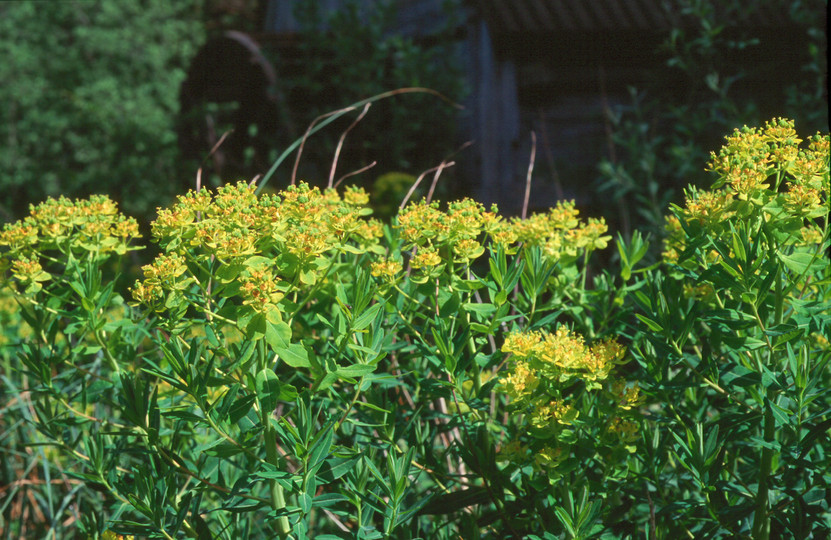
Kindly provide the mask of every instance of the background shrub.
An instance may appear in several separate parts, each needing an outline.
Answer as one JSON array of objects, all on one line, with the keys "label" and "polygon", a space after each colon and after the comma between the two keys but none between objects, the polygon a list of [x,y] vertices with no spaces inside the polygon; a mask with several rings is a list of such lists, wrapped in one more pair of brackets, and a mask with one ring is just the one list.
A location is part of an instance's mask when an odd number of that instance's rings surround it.
[{"label": "background shrub", "polygon": [[184,77],[186,66],[205,33],[199,17],[200,0],[170,3],[164,0],[145,0],[138,2],[58,2],[48,5],[36,2],[5,2],[0,5],[0,100],[4,104],[0,111],[0,216],[5,221],[23,216],[32,202],[38,202],[49,196],[84,196],[94,193],[107,193],[122,203],[126,211],[140,218],[149,219],[156,206],[168,200],[177,190],[180,174],[192,175],[195,171],[182,171],[177,164],[178,149],[174,127],[179,86]]}]

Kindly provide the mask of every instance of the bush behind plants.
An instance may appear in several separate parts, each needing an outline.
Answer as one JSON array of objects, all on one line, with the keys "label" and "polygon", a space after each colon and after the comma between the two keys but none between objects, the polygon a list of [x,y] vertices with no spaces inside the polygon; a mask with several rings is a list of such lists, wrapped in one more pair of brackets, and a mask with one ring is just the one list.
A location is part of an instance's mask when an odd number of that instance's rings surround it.
[{"label": "bush behind plants", "polygon": [[573,203],[561,203],[546,213],[507,220],[473,201],[409,203],[387,227],[368,217],[364,190],[322,191],[301,183],[274,195],[259,196],[245,183],[189,193],[158,214],[151,235],[160,252],[125,298],[118,292],[116,271],[136,247],[138,228],[107,196],[45,201],[0,234],[3,293],[3,409],[2,528],[15,536],[178,537],[406,538],[768,537],[823,537],[829,530],[829,296],[828,232],[829,137],[817,135],[802,145],[790,121],[777,119],[760,128],[737,130],[709,166],[718,178],[710,190],[689,190],[685,205],[671,208],[662,264],[642,266],[648,247],[639,234],[616,242],[621,267],[588,277],[591,255],[611,241],[603,219],[582,219]]},{"label": "bush behind plants", "polygon": [[199,20],[203,1],[189,0],[174,3],[163,0],[144,0],[140,2],[51,2],[0,2],[0,100],[4,104],[0,112],[0,220],[7,222],[23,217],[29,204],[53,196],[79,197],[103,191],[124,204],[131,214],[149,219],[156,206],[172,201],[179,185],[178,149],[173,120],[178,109],[178,89],[204,32]]}]

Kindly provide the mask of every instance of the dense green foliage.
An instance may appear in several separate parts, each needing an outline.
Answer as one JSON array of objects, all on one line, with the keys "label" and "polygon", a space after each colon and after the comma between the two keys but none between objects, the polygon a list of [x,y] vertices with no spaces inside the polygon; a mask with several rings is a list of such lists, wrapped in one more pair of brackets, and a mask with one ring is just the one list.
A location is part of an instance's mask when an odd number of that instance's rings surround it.
[{"label": "dense green foliage", "polygon": [[4,2],[0,4],[0,96],[0,179],[0,219],[6,221],[23,216],[31,203],[43,200],[47,196],[83,196],[99,192],[109,192],[129,212],[149,219],[156,205],[169,201],[180,185],[174,122],[178,107],[178,90],[188,63],[204,34],[195,1],[144,0],[139,2]]},{"label": "dense green foliage", "polygon": [[831,533],[829,432],[831,423],[831,265],[823,256],[829,246],[829,135],[799,140],[792,123],[778,118],[761,128],[738,129],[708,164],[717,177],[710,190],[690,188],[684,205],[671,208],[662,263],[643,267],[648,247],[639,234],[616,243],[621,264],[589,278],[589,260],[610,242],[603,219],[581,219],[573,203],[561,203],[546,213],[508,220],[468,199],[441,206],[424,200],[404,206],[389,226],[368,218],[368,196],[361,188],[322,191],[302,183],[271,196],[243,183],[189,193],[158,213],[151,238],[161,251],[123,298],[111,270],[124,267],[139,230],[105,195],[77,201],[49,199],[0,233],[3,311],[3,468],[2,525],[16,536],[129,534],[149,538],[553,538],[822,537]]}]

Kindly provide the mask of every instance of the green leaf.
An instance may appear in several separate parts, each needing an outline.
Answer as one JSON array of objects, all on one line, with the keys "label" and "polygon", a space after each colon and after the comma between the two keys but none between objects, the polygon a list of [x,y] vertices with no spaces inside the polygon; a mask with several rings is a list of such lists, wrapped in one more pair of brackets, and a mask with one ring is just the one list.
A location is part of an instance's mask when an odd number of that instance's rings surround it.
[{"label": "green leaf", "polygon": [[506,290],[501,290],[496,294],[494,298],[493,303],[499,306],[503,305],[507,300],[508,295],[508,291]]},{"label": "green leaf", "polygon": [[353,330],[358,331],[362,330],[370,325],[376,318],[383,307],[383,303],[376,303],[359,315],[353,322],[351,326]]},{"label": "green leaf", "polygon": [[282,479],[287,480],[291,479],[293,475],[290,473],[278,468],[270,463],[266,462],[261,462],[260,464],[265,470],[256,471],[251,475],[259,478],[268,479]]},{"label": "green leaf", "polygon": [[331,387],[334,382],[338,380],[337,374],[333,372],[326,373],[316,384],[314,388],[318,391],[323,391]]},{"label": "green leaf", "polygon": [[[314,498],[312,506],[317,507],[328,507],[343,502],[347,502],[351,499],[341,494],[335,493],[324,493]],[[330,539],[338,539],[341,538],[333,535],[319,535],[315,538],[321,539],[327,537]]]},{"label": "green leaf", "polygon": [[305,270],[300,272],[299,276],[301,283],[308,286],[312,286],[316,283],[317,279],[317,274],[313,268],[309,270]]},{"label": "green leaf", "polygon": [[378,406],[372,403],[368,402],[357,401],[355,404],[356,408],[360,407],[369,409],[385,414],[390,414],[391,411]]},{"label": "green leaf", "polygon": [[455,279],[453,283],[454,287],[458,289],[464,291],[472,291],[480,289],[486,286],[481,280],[477,280]]},{"label": "green leaf", "polygon": [[275,373],[269,368],[265,368],[256,375],[256,379],[257,397],[261,405],[262,410],[270,412],[276,408],[280,393],[280,384],[279,379]]},{"label": "green leaf", "polygon": [[761,382],[761,376],[758,372],[752,371],[740,365],[735,365],[731,370],[721,374],[721,382],[725,385],[730,385],[745,388],[759,385]]},{"label": "green leaf", "polygon": [[291,336],[291,329],[287,323],[281,321],[277,323],[267,322],[265,332],[265,337],[266,341],[274,351],[283,350],[289,347]]},{"label": "green leaf", "polygon": [[636,314],[636,317],[644,323],[651,330],[658,333],[662,333],[663,329],[658,323],[653,320],[648,318],[645,316],[640,314]]},{"label": "green leaf", "polygon": [[330,452],[332,444],[334,419],[330,419],[322,430],[318,432],[312,441],[306,463],[307,470],[315,472],[318,468],[328,456]]},{"label": "green leaf", "polygon": [[208,341],[211,346],[216,348],[220,346],[220,343],[213,328],[211,324],[205,324],[202,326],[205,332],[206,337]]},{"label": "green leaf", "polygon": [[227,264],[219,266],[214,273],[215,278],[221,283],[226,284],[235,281],[245,267],[243,264]]},{"label": "green leaf", "polygon": [[336,371],[339,378],[357,378],[371,373],[375,371],[377,364],[352,364],[354,365],[339,367]]},{"label": "green leaf", "polygon": [[248,414],[256,400],[256,396],[254,394],[250,394],[241,397],[236,400],[228,410],[228,421],[233,424],[238,423],[242,418]]},{"label": "green leaf", "polygon": [[265,314],[259,313],[255,313],[250,319],[246,325],[245,328],[246,337],[250,340],[255,341],[262,339],[268,330],[268,323]]},{"label": "green leaf", "polygon": [[791,412],[788,410],[772,402],[768,401],[768,404],[771,408],[772,415],[774,419],[775,423],[777,427],[784,425],[789,425],[790,423]]},{"label": "green leaf", "polygon": [[324,464],[320,468],[317,473],[317,477],[324,483],[330,483],[344,475],[354,468],[361,458],[356,455],[349,457],[333,457],[325,460]]},{"label": "green leaf", "polygon": [[203,423],[207,424],[206,419],[188,411],[182,410],[163,411],[161,415],[167,418],[173,418],[196,424]]},{"label": "green leaf", "polygon": [[256,270],[260,270],[272,267],[274,263],[273,259],[258,255],[255,255],[245,260],[243,264],[245,268],[251,268]]},{"label": "green leaf", "polygon": [[243,452],[243,449],[235,444],[222,440],[220,440],[218,444],[204,450],[203,453],[207,455],[225,459],[226,458],[230,458]]},{"label": "green leaf", "polygon": [[816,254],[802,252],[798,252],[791,255],[786,255],[779,253],[777,253],[778,258],[792,271],[798,274],[802,274],[806,272],[810,266],[816,265],[827,266],[828,262],[816,257]]},{"label": "green leaf", "polygon": [[486,318],[492,314],[496,310],[496,306],[490,303],[472,303],[465,303],[461,306],[467,311],[473,312]]},{"label": "green leaf", "polygon": [[555,509],[556,516],[560,522],[571,536],[574,537],[576,533],[571,517],[566,510],[566,509],[558,505]]},{"label": "green leaf", "polygon": [[486,503],[489,499],[487,489],[480,487],[472,487],[433,497],[421,510],[419,514],[434,515],[442,515],[454,513],[464,508]]}]

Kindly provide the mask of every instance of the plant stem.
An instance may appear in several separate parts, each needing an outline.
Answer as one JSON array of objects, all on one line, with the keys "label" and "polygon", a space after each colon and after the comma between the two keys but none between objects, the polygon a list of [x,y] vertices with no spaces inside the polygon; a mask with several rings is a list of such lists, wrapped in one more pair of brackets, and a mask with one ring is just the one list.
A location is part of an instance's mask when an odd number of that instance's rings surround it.
[{"label": "plant stem", "polygon": [[[774,451],[770,446],[766,445],[763,449],[760,463],[758,489],[756,499],[754,520],[751,536],[756,540],[768,540],[770,536],[769,501],[768,496],[769,492],[768,483],[772,470],[772,463]],[[775,396],[773,389],[769,387],[767,391],[767,404],[764,419],[764,441],[771,444],[775,438],[775,423],[772,411],[772,400]]]},{"label": "plant stem", "polygon": [[117,360],[113,356],[109,349],[109,348],[102,338],[98,330],[93,329],[92,333],[97,344],[100,346],[105,358],[113,371],[117,374],[121,373],[120,367]]},{"label": "plant stem", "polygon": [[[271,419],[266,416],[265,435],[265,440],[267,461],[276,467],[279,465],[276,447],[276,433],[274,427],[267,421]],[[269,480],[271,497],[272,508],[276,511],[284,510],[286,504],[283,487],[273,478]],[[278,524],[277,529],[281,539],[285,539],[291,531],[287,515],[278,518]]]}]

